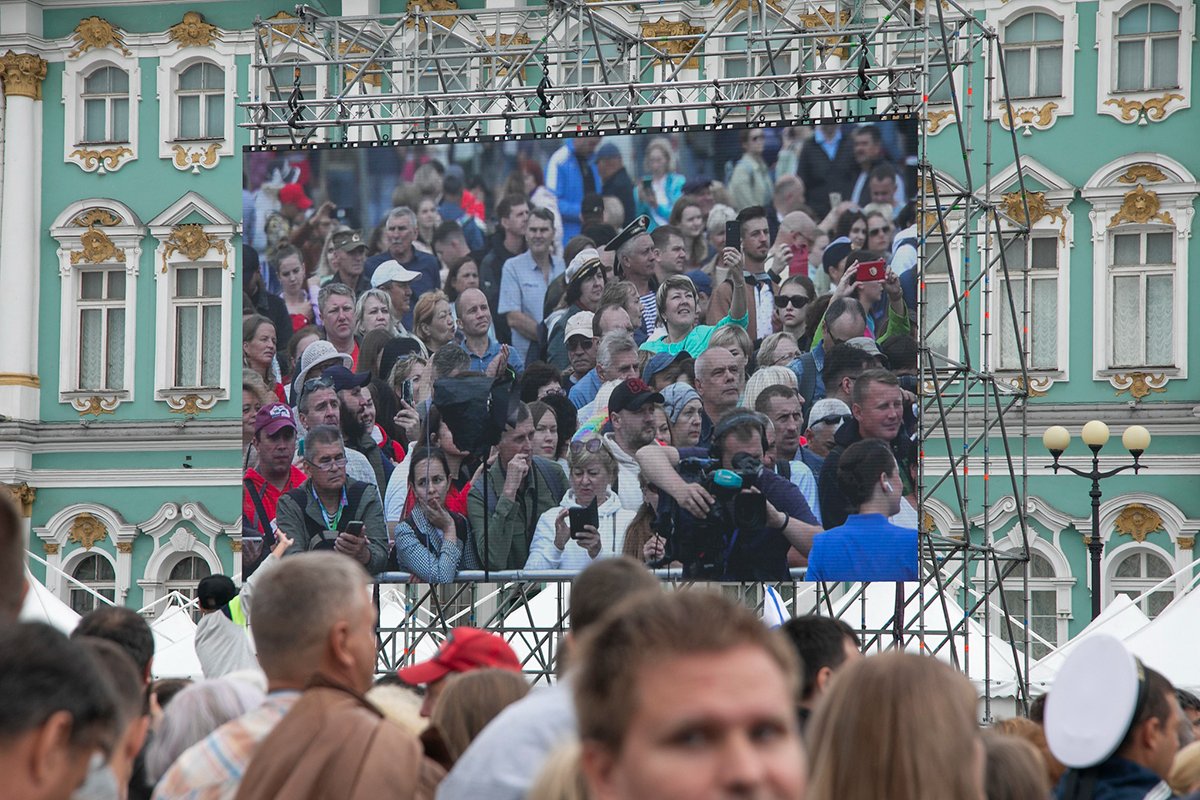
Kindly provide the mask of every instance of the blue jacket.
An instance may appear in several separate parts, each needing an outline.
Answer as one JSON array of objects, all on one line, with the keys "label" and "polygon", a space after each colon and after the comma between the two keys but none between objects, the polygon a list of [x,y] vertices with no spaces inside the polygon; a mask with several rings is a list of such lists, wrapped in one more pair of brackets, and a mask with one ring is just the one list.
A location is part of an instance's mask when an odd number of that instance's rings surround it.
[{"label": "blue jacket", "polygon": [[[547,163],[545,173],[546,186],[557,198],[559,213],[563,223],[562,240],[564,244],[581,231],[581,212],[582,202],[585,191],[583,175],[575,152],[573,140],[568,139],[563,146],[553,153]],[[602,183],[593,157],[587,164],[597,194],[601,191]]]},{"label": "blue jacket", "polygon": [[882,514],[853,514],[848,517],[844,525],[821,533],[816,537],[808,559],[807,581],[909,581],[918,579],[918,554],[917,531],[892,525]]},{"label": "blue jacket", "polygon": [[[1090,800],[1169,800],[1177,797],[1159,776],[1140,764],[1115,756],[1104,762],[1096,768],[1096,780]],[[1068,791],[1069,786],[1080,776],[1076,770],[1067,770],[1055,790],[1054,796],[1060,800],[1071,800],[1072,796]]]}]

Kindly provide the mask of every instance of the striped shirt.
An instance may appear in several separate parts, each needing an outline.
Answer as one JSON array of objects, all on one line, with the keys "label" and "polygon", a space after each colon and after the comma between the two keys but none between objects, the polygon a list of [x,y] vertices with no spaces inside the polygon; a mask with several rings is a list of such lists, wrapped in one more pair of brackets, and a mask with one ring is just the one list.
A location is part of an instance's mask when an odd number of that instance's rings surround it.
[{"label": "striped shirt", "polygon": [[299,699],[300,692],[292,690],[272,692],[261,706],[223,725],[207,737],[185,751],[168,770],[154,791],[153,800],[234,800],[243,775],[260,744]]},{"label": "striped shirt", "polygon": [[652,292],[648,294],[640,296],[639,299],[642,311],[643,325],[647,336],[653,336],[657,323],[657,309],[656,292]]}]

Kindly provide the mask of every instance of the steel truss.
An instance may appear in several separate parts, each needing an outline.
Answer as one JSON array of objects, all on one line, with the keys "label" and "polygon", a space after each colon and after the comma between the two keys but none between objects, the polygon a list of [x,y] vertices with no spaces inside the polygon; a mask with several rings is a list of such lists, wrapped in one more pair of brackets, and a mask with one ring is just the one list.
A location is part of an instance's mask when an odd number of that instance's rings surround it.
[{"label": "steel truss", "polygon": [[[953,0],[844,0],[821,6],[812,0],[718,0],[712,4],[660,2],[647,11],[630,2],[555,0],[538,7],[456,10],[451,0],[429,0],[429,9],[414,0],[404,14],[332,18],[303,5],[294,17],[259,20],[247,111],[254,147],[467,140],[480,136],[573,133],[584,129],[628,133],[648,127],[714,126],[914,114],[926,121],[927,98],[948,88],[953,119],[963,158],[955,180],[929,162],[928,125],[920,124],[921,270],[917,318],[924,336],[921,351],[922,582],[909,584],[887,623],[863,627],[869,644],[918,643],[976,677],[989,716],[993,691],[990,663],[995,618],[1017,671],[1018,703],[1023,703],[1029,654],[1028,530],[1026,524],[1025,379],[1016,387],[997,378],[993,355],[1001,329],[991,309],[996,299],[1017,332],[1028,328],[1028,309],[1009,294],[1004,244],[1028,233],[1027,224],[1002,215],[993,168],[1020,161],[1014,134],[978,108],[1007,98],[998,36]],[[419,640],[464,618],[481,625],[505,621],[482,613],[480,583],[463,582],[454,590],[409,585],[403,589],[408,616],[402,625],[381,631],[389,664],[411,656]],[[1002,494],[1016,498],[1021,544],[1016,551],[997,549],[990,510]],[[938,258],[952,259],[948,307],[930,308],[925,289],[925,266]],[[565,623],[565,599],[551,631],[532,625],[506,631],[513,637],[553,638]],[[833,608],[829,593],[811,608],[801,607],[802,584],[784,590],[795,613]],[[944,531],[928,523],[935,494],[954,516]],[[531,584],[515,579],[502,592],[518,604],[529,598]],[[966,646],[974,618],[983,625],[983,653]],[[1021,579],[1020,608],[999,587]],[[305,86],[297,60],[316,67],[316,81]],[[530,666],[534,673],[549,674],[544,659]],[[967,612],[951,620],[950,599]],[[741,64],[739,78],[727,75],[730,62]],[[931,346],[941,332],[948,346]]]}]

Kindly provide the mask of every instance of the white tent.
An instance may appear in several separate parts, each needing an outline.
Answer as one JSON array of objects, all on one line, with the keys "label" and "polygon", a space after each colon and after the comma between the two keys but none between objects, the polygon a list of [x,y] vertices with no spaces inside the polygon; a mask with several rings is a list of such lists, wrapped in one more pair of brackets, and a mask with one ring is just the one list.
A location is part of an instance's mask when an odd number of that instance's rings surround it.
[{"label": "white tent", "polygon": [[[997,636],[986,637],[983,627],[973,619],[966,619],[967,633],[965,647],[960,635],[949,643],[945,632],[962,623],[965,616],[963,608],[948,595],[933,597],[928,594],[924,598],[926,607],[923,616],[923,627],[929,631],[923,634],[906,623],[907,632],[902,633],[902,647],[909,652],[935,655],[948,663],[952,663],[952,646],[957,650],[958,668],[962,668],[965,662],[967,676],[981,692],[986,680],[991,682],[990,697],[1014,695],[1017,675],[1011,647]],[[892,626],[896,605],[895,583],[879,582],[866,585],[860,595],[853,590],[833,606],[835,615],[856,630],[877,630]],[[905,584],[905,621],[920,617],[921,599],[916,593],[917,583]],[[892,637],[885,633],[882,643],[884,647],[892,645]]]},{"label": "white tent", "polygon": [[1146,615],[1124,595],[1117,595],[1097,618],[1066,644],[1046,655],[1030,668],[1030,683],[1032,693],[1036,695],[1048,690],[1065,659],[1078,643],[1097,633],[1103,632],[1123,641],[1150,623]]},{"label": "white tent", "polygon": [[201,679],[203,675],[201,666],[194,647],[196,632],[196,626],[187,607],[171,606],[150,624],[155,644],[155,653],[152,668],[152,672],[155,678],[186,678]]},{"label": "white tent", "polygon": [[1177,598],[1173,604],[1155,619],[1125,639],[1126,646],[1149,667],[1163,674],[1177,687],[1193,691],[1200,691],[1200,638],[1197,634],[1200,629],[1200,591],[1193,589],[1187,593]]},{"label": "white tent", "polygon": [[27,575],[27,591],[19,617],[22,622],[43,622],[69,635],[79,623],[80,615],[52,593],[42,584],[30,575]]}]

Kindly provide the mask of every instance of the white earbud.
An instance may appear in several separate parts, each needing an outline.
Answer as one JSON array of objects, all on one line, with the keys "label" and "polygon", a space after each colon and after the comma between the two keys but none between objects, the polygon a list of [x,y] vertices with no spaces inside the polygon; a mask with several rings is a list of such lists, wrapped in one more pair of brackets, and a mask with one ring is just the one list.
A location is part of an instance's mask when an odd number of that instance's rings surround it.
[{"label": "white earbud", "polygon": [[894,491],[893,487],[890,482],[885,480],[882,484],[883,489],[887,493],[891,493]]}]

